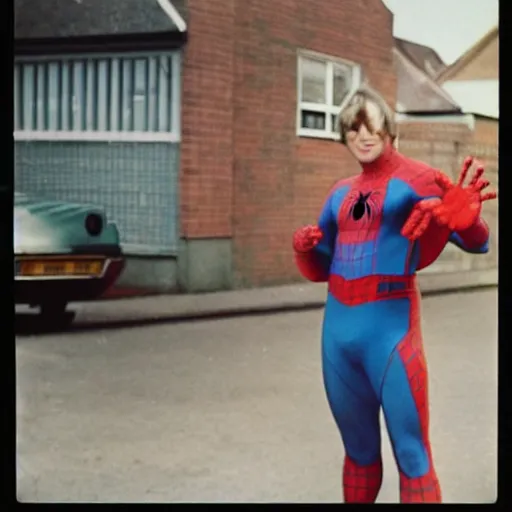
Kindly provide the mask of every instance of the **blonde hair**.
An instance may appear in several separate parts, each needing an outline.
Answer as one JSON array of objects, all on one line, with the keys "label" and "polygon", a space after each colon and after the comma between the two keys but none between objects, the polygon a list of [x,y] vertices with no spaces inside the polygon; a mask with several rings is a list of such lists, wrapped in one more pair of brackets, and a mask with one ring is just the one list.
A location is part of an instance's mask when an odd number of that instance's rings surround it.
[{"label": "blonde hair", "polygon": [[370,124],[366,110],[366,106],[367,102],[372,102],[378,109],[380,113],[380,125],[377,133],[382,136],[388,135],[393,143],[397,136],[396,125],[394,118],[394,112],[381,95],[367,85],[364,85],[356,91],[348,103],[340,112],[338,116],[338,127],[342,144],[346,144],[346,135],[350,130],[359,128],[360,124],[365,124],[368,129],[373,132],[374,128]]}]

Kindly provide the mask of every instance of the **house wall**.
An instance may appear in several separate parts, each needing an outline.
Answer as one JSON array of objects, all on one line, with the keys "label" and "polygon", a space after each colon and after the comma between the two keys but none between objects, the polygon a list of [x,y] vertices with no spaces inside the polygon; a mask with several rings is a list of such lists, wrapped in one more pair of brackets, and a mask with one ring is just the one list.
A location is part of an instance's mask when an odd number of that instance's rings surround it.
[{"label": "house wall", "polygon": [[182,135],[180,181],[180,227],[181,245],[178,259],[180,288],[184,291],[203,291],[232,288],[232,248],[234,200],[233,177],[234,145],[235,42],[236,5],[241,3],[234,0],[218,0],[206,2],[199,0],[188,0],[187,5],[189,38],[184,50],[182,85],[184,91],[182,105]]},{"label": "house wall", "polygon": [[293,263],[290,234],[300,225],[315,221],[329,189],[336,180],[358,171],[342,144],[329,140],[297,137],[297,53],[300,48],[360,63],[369,82],[376,85],[392,105],[395,101],[396,81],[392,59],[392,15],[380,0],[346,1],[342,6],[329,0],[318,0],[311,9],[298,0],[249,0],[245,2],[188,0],[190,37],[184,57],[184,77],[182,165],[180,181],[181,199],[181,231],[189,260],[205,275],[231,275],[231,279],[211,279],[208,287],[197,279],[194,272],[185,272],[187,289],[200,290],[222,287],[246,287],[279,284],[301,279]]},{"label": "house wall", "polygon": [[475,117],[475,123],[474,130],[473,139],[476,143],[484,145],[492,146],[496,148],[498,147],[499,139],[499,120],[495,119],[491,119],[479,117]]}]

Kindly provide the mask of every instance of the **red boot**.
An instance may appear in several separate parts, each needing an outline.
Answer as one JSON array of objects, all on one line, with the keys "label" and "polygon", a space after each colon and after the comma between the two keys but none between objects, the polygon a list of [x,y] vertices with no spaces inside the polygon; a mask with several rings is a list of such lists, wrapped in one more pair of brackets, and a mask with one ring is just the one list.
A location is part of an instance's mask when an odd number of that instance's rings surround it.
[{"label": "red boot", "polygon": [[343,485],[344,499],[345,503],[374,503],[380,490],[382,482],[382,462],[380,459],[371,465],[365,466],[358,465],[346,455],[343,470]]}]

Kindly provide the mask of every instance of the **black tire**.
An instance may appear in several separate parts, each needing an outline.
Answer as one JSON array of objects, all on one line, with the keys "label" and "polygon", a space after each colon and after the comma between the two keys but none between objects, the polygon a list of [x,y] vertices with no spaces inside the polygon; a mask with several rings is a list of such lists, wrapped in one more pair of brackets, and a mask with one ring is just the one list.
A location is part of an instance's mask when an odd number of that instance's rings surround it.
[{"label": "black tire", "polygon": [[41,315],[47,317],[56,317],[60,316],[65,315],[67,306],[66,302],[59,301],[50,302],[41,304],[40,307]]},{"label": "black tire", "polygon": [[73,321],[75,317],[75,313],[73,312],[66,311],[67,306],[67,302],[53,302],[41,304],[40,307],[41,319],[44,325],[51,327],[64,328],[70,325]]}]

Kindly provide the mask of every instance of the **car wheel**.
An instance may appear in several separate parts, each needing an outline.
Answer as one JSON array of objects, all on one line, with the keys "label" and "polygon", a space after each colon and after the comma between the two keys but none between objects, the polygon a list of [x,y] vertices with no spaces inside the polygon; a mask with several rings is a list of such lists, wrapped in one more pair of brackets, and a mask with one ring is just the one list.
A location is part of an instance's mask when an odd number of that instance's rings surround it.
[{"label": "car wheel", "polygon": [[73,312],[66,311],[67,303],[63,302],[53,302],[51,303],[41,304],[40,307],[41,316],[44,323],[52,326],[63,327],[67,326],[72,323],[75,317],[75,313]]}]

